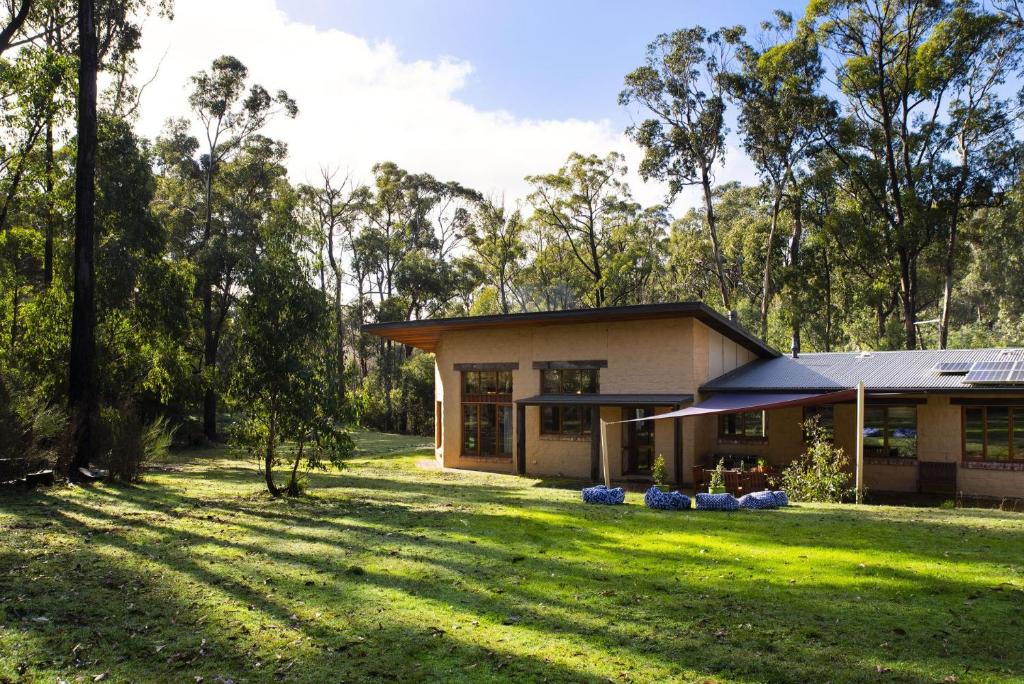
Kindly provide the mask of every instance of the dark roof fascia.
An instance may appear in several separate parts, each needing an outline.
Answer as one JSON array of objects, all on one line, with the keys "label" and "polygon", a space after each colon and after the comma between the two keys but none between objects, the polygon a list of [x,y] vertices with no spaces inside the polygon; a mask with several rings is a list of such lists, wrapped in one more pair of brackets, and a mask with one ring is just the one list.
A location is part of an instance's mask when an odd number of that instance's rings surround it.
[{"label": "dark roof fascia", "polygon": [[516,400],[516,404],[527,406],[556,405],[631,406],[679,406],[692,403],[695,398],[690,394],[543,394]]},{"label": "dark roof fascia", "polygon": [[742,345],[762,358],[776,358],[782,356],[779,352],[755,336],[710,307],[700,302],[675,302],[669,303],[523,313],[502,315],[473,316],[375,323],[361,326],[363,332],[385,337],[391,332],[438,328],[440,333],[447,329],[471,329],[536,324],[549,324],[583,322],[601,322],[605,320],[640,320],[656,318],[670,318],[674,316],[692,316],[717,332]]}]

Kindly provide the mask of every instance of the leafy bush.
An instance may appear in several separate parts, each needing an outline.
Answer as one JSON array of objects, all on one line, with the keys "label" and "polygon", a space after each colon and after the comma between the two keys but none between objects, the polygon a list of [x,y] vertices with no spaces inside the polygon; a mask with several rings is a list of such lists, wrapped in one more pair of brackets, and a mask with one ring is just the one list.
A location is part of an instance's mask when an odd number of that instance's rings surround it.
[{"label": "leafy bush", "polygon": [[116,408],[106,407],[101,412],[97,444],[101,455],[101,465],[107,469],[109,480],[127,483],[140,481],[147,463],[166,456],[173,440],[173,432],[164,418],[159,418],[147,425],[142,422],[132,404],[127,403]]},{"label": "leafy bush", "polygon": [[720,459],[712,473],[709,483],[709,491],[713,491],[724,488],[724,476],[725,468],[724,459]]},{"label": "leafy bush", "polygon": [[849,459],[841,448],[835,446],[817,417],[803,423],[808,442],[807,450],[784,470],[781,476],[781,485],[791,499],[796,501],[837,503],[851,499],[854,493],[852,473],[848,470]]}]

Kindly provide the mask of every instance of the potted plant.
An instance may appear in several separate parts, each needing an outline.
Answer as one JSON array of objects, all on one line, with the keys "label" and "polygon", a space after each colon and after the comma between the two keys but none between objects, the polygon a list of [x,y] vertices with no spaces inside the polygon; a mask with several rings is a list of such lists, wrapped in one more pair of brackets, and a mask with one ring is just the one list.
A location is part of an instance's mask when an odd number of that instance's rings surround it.
[{"label": "potted plant", "polygon": [[759,457],[757,460],[756,472],[763,473],[767,472],[767,462],[765,458]]},{"label": "potted plant", "polygon": [[665,461],[663,455],[659,453],[655,459],[652,466],[652,475],[655,486],[657,486],[659,490],[666,492],[670,491],[669,485],[665,484]]},{"label": "potted plant", "polygon": [[717,494],[726,493],[726,488],[724,482],[724,476],[725,468],[724,459],[720,459],[714,470],[712,472],[708,488],[708,493],[713,494]]}]

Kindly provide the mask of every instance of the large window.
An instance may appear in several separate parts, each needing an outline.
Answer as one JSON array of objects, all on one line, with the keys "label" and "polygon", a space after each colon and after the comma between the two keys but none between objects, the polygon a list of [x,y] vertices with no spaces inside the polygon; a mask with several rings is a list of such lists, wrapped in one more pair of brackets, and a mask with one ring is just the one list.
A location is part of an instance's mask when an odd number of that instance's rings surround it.
[{"label": "large window", "polygon": [[917,406],[869,406],[865,409],[864,442],[865,456],[879,458],[908,458],[912,459],[917,457]]},{"label": "large window", "polygon": [[462,452],[463,456],[507,457],[512,455],[512,371],[463,371],[462,376]]},{"label": "large window", "polygon": [[1010,461],[1024,461],[1024,407],[972,406],[963,408],[963,455],[965,460],[1005,462]]},{"label": "large window", "polygon": [[765,426],[765,412],[760,411],[723,415],[719,416],[718,421],[719,437],[723,439],[736,440],[763,441],[766,437]]},{"label": "large window", "polygon": [[[590,435],[592,431],[592,409],[586,405],[541,406],[541,435],[558,435],[570,437],[581,437]],[[543,394],[599,394],[599,369],[541,369],[541,389]]]}]

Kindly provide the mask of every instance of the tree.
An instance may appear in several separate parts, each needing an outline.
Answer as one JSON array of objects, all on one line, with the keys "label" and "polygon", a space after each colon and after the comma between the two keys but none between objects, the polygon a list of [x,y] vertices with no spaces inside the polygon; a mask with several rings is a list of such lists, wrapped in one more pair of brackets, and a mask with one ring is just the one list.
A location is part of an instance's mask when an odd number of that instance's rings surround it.
[{"label": "tree", "polygon": [[95,0],[80,0],[78,18],[79,46],[80,53],[75,193],[74,299],[73,303],[69,371],[69,407],[72,417],[73,431],[69,478],[80,479],[81,468],[87,468],[94,455],[94,429],[98,411],[98,396],[95,374],[95,328],[96,324],[94,262],[95,220],[95,173],[97,137],[97,39],[94,18]]},{"label": "tree", "polygon": [[[353,443],[339,424],[337,397],[323,380],[324,358],[330,356],[330,345],[323,344],[330,336],[331,319],[326,300],[310,282],[308,269],[287,236],[267,235],[267,246],[246,279],[247,295],[240,306],[237,347],[237,368],[232,386],[234,397],[246,405],[246,418],[233,437],[237,444],[253,453],[261,453],[267,490],[274,496],[300,494],[298,471],[303,462],[309,467],[322,468],[328,462],[338,466],[351,452]],[[294,442],[289,483],[283,490],[275,482],[273,469],[283,458],[278,446],[286,440]]]},{"label": "tree", "polygon": [[496,285],[501,314],[511,314],[510,296],[519,271],[526,256],[526,246],[523,241],[525,223],[519,210],[507,213],[504,206],[497,205],[491,202],[485,202],[480,207],[470,228],[469,239],[475,255],[484,272],[485,282]]},{"label": "tree", "polygon": [[[272,95],[259,85],[253,85],[246,91],[248,70],[237,58],[224,56],[214,60],[209,72],[200,72],[193,77],[189,102],[205,133],[205,149],[199,163],[203,173],[204,199],[199,260],[203,265],[199,280],[200,298],[202,302],[203,362],[208,375],[212,376],[216,370],[221,333],[226,314],[218,316],[215,310],[215,288],[219,285],[222,291],[230,288],[231,283],[226,281],[221,261],[210,250],[215,238],[214,230],[215,200],[214,183],[223,163],[229,159],[277,113],[282,112],[292,118],[299,112],[295,103],[283,89]],[[208,376],[203,401],[203,427],[208,440],[217,440],[217,394],[213,378]]]},{"label": "tree", "polygon": [[[798,266],[802,234],[800,216],[800,179],[805,173],[804,167],[818,149],[818,135],[823,121],[831,115],[831,103],[817,92],[823,71],[814,34],[805,30],[795,31],[792,15],[776,10],[774,23],[764,22],[763,27],[779,36],[775,43],[760,50],[742,41],[742,32],[727,32],[728,39],[735,45],[740,70],[722,74],[728,93],[739,105],[739,126],[744,148],[753,161],[770,197],[771,205],[771,224],[765,249],[760,308],[760,332],[763,339],[768,337],[768,315],[773,293],[772,266],[781,261],[776,246],[781,210],[787,194],[793,210],[793,232],[789,244],[789,265]],[[800,319],[794,318],[791,345],[797,351],[800,346]]]},{"label": "tree", "polygon": [[625,76],[625,87],[618,97],[623,106],[636,102],[653,116],[627,129],[627,133],[644,151],[644,159],[640,167],[641,178],[668,180],[672,199],[685,187],[698,185],[703,193],[705,215],[722,305],[728,311],[732,306],[731,293],[724,269],[713,203],[714,169],[724,158],[726,128],[724,118],[725,111],[724,86],[721,78],[725,57],[721,33],[709,33],[702,27],[693,27],[658,36],[647,48],[646,64]]},{"label": "tree", "polygon": [[534,208],[536,220],[546,224],[560,233],[576,262],[588,275],[590,282],[589,292],[586,298],[589,304],[596,307],[606,306],[607,298],[608,262],[611,256],[611,239],[615,230],[633,219],[639,208],[632,200],[628,187],[623,181],[626,171],[622,156],[616,152],[601,158],[595,155],[585,156],[573,152],[569,157],[565,165],[553,174],[526,177],[533,187],[529,200]]}]

